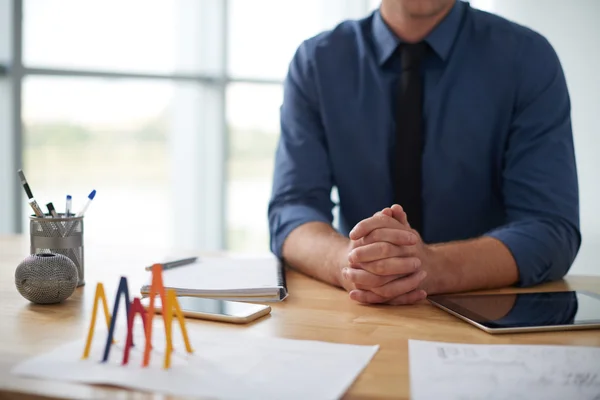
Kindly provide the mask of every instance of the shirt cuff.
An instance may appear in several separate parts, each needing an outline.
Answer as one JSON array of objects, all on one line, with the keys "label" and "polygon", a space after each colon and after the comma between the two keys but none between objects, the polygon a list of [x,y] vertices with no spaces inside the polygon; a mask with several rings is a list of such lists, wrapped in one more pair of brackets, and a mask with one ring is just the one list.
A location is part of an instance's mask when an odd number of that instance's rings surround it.
[{"label": "shirt cuff", "polygon": [[271,250],[278,258],[282,258],[282,247],[284,242],[287,237],[294,229],[303,224],[316,221],[332,224],[332,217],[328,217],[323,213],[312,207],[300,204],[284,205],[273,213],[270,221],[271,231]]},{"label": "shirt cuff", "polygon": [[532,220],[513,223],[489,232],[485,236],[493,237],[505,244],[514,257],[519,273],[519,279],[518,286],[527,287],[549,281],[561,279],[568,271],[574,258],[571,247],[568,232],[550,222]]}]

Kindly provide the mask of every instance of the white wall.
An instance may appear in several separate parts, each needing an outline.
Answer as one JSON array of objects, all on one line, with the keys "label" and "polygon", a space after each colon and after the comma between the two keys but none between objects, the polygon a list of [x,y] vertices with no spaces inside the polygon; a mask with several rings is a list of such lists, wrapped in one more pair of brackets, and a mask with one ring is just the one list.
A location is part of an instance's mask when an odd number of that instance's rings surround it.
[{"label": "white wall", "polygon": [[600,275],[600,76],[600,22],[600,0],[482,0],[470,2],[473,6],[488,10],[533,29],[545,36],[554,47],[558,54],[565,72],[572,103],[572,115],[580,188],[581,222],[583,240],[581,250],[571,270],[572,274]]}]

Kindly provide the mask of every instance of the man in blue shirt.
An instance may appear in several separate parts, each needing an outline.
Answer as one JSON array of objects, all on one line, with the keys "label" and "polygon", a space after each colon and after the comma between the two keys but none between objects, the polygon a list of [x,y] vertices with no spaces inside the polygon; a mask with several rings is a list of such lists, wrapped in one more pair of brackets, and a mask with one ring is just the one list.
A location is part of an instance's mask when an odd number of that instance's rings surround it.
[{"label": "man in blue shirt", "polygon": [[[451,0],[383,0],[379,9],[365,19],[343,23],[302,43],[292,60],[285,83],[281,119],[281,137],[277,148],[273,189],[269,210],[272,251],[293,267],[320,280],[345,288],[353,299],[362,303],[412,304],[431,294],[515,285],[527,286],[562,278],[569,269],[580,247],[578,183],[571,127],[569,97],[561,65],[553,48],[542,35],[500,17],[471,8],[466,2]],[[407,67],[409,57],[399,50],[412,44],[423,46],[418,67]],[[332,227],[331,188],[336,186],[339,194],[339,232]],[[422,151],[412,151],[414,141]],[[407,204],[393,204],[405,197]]]}]

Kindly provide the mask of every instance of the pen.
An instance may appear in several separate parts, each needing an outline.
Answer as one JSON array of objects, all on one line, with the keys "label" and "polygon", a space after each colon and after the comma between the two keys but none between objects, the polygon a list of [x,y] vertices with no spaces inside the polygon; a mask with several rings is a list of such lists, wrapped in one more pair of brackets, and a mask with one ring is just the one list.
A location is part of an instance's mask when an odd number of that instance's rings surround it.
[{"label": "pen", "polygon": [[70,215],[72,204],[72,197],[71,195],[67,195],[66,198],[65,217],[70,217]]},{"label": "pen", "polygon": [[[59,216],[56,211],[54,207],[52,202],[46,204],[46,206],[52,218],[59,218]],[[57,222],[56,224],[52,223],[53,227],[55,224],[55,228],[58,229],[59,232],[63,237],[65,233],[65,228],[59,223]],[[67,250],[68,251],[71,249]]]},{"label": "pen", "polygon": [[[192,258],[187,258],[173,261],[165,263],[162,264],[162,269],[165,270],[173,268],[180,266],[187,265],[195,262],[198,258],[199,257],[190,257]],[[146,269],[144,270],[148,271],[152,270],[152,266],[149,266],[144,268]]]},{"label": "pen", "polygon": [[49,203],[48,202],[46,206],[50,214],[53,218],[59,218],[59,217],[54,207],[52,202]]},{"label": "pen", "polygon": [[92,192],[88,195],[88,199],[83,208],[79,212],[76,216],[78,217],[82,217],[91,203],[94,198],[96,194],[96,190],[92,190]]},{"label": "pen", "polygon": [[41,218],[45,218],[45,216],[34,197],[23,172],[22,169],[19,169],[18,172],[21,182],[29,200],[27,201],[33,210],[37,217]]}]

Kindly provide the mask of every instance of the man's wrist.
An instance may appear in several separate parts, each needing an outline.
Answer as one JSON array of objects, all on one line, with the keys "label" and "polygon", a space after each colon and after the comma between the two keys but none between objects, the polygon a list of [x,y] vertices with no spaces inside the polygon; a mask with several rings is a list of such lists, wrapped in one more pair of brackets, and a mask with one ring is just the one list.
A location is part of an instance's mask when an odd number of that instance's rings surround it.
[{"label": "man's wrist", "polygon": [[457,278],[449,275],[448,258],[442,245],[426,245],[425,243],[423,253],[425,256],[423,261],[422,268],[427,271],[427,276],[423,282],[423,288],[428,294],[435,294],[445,292],[445,287],[453,284],[448,281]]},{"label": "man's wrist", "polygon": [[331,272],[334,277],[336,283],[338,287],[346,288],[345,282],[346,281],[343,276],[343,269],[349,266],[348,256],[351,250],[351,240],[344,238],[344,241],[339,243],[334,249],[332,259],[329,265],[331,269]]}]

